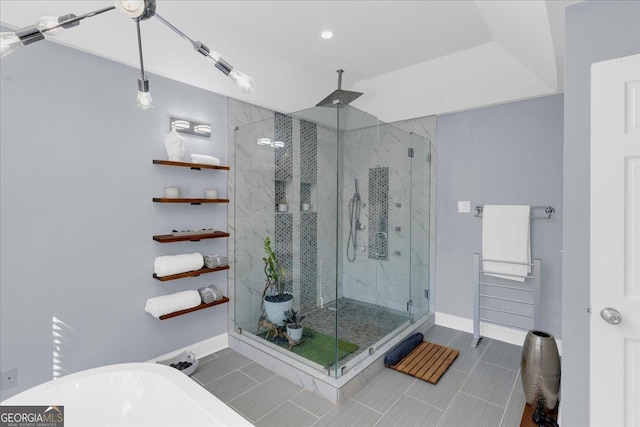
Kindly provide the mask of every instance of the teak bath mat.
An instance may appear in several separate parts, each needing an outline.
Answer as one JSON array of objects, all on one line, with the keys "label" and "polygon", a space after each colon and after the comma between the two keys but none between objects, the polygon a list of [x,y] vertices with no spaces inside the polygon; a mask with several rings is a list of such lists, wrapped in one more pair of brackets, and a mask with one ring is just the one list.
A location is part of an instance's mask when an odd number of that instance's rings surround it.
[{"label": "teak bath mat", "polygon": [[425,341],[421,343],[403,359],[398,363],[390,368],[415,377],[428,382],[432,384],[436,384],[440,378],[459,354],[458,350],[453,349]]}]

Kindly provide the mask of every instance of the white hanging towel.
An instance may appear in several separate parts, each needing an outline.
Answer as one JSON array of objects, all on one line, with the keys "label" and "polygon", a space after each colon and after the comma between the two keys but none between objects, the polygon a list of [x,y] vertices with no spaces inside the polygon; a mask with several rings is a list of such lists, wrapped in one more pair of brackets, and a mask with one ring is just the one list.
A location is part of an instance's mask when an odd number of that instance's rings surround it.
[{"label": "white hanging towel", "polygon": [[[530,221],[530,205],[485,205],[482,212],[482,259],[488,259],[531,264]],[[525,278],[512,276],[525,276],[531,272],[531,265],[512,264],[483,261],[483,270],[501,274],[489,274],[493,276],[511,280],[524,282]]]}]

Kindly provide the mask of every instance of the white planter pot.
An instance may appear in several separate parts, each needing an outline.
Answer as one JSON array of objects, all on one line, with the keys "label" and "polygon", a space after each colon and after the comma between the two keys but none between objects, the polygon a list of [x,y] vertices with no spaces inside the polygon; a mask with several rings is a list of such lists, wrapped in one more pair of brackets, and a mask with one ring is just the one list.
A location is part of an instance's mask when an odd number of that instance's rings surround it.
[{"label": "white planter pot", "polygon": [[288,294],[293,296],[290,300],[282,302],[270,302],[265,299],[264,302],[264,306],[267,318],[271,322],[279,326],[283,326],[285,317],[284,312],[293,308],[294,301],[293,294]]},{"label": "white planter pot", "polygon": [[287,333],[292,339],[296,341],[300,341],[302,338],[303,330],[303,326],[301,326],[297,328],[293,328],[289,326],[287,326]]}]

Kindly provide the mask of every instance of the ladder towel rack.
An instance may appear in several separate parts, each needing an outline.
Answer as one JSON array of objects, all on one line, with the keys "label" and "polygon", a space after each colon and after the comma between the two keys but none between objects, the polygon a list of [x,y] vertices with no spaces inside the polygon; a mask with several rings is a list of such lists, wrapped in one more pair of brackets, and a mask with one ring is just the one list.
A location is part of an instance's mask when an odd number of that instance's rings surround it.
[{"label": "ladder towel rack", "polygon": [[[474,253],[474,266],[473,317],[473,335],[471,346],[476,347],[481,338],[480,333],[480,321],[526,330],[532,329],[540,329],[541,316],[540,311],[540,293],[541,259],[535,259],[533,263],[523,263],[481,258],[480,253]],[[509,264],[528,265],[533,266],[532,273],[525,276],[510,275],[514,277],[526,278],[522,285],[507,285],[488,281],[486,275],[495,273],[483,270],[481,266],[481,261],[489,261]],[[527,310],[509,309],[481,304],[481,299],[512,303],[517,307],[523,307]],[[524,319],[529,326],[523,328],[522,323],[516,324],[506,320],[487,317],[488,312],[499,313],[508,319]],[[491,288],[499,290],[508,290],[506,295],[495,294],[488,292]],[[509,295],[519,294],[518,299]]]}]

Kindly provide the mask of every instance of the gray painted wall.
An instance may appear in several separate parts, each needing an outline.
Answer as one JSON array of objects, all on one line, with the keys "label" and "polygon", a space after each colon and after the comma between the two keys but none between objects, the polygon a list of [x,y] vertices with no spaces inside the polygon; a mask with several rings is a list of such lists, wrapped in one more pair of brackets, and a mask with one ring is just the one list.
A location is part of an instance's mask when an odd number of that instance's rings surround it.
[{"label": "gray painted wall", "polygon": [[2,393],[0,400],[53,377],[52,316],[61,320],[59,362],[62,374],[107,364],[147,360],[227,331],[227,305],[223,305],[161,322],[144,312],[146,298],[212,284],[227,292],[226,272],[160,283],[152,278],[154,258],[159,255],[194,252],[227,253],[226,239],[160,245],[152,240],[152,235],[169,233],[173,228],[227,227],[227,205],[178,206],[152,203],[152,197],[162,196],[164,185],[180,185],[185,196],[200,196],[206,188],[220,188],[222,198],[226,195],[227,171],[194,171],[190,169],[152,165],[152,159],[166,159],[163,140],[167,133],[169,114],[214,124],[212,139],[185,136],[186,154],[199,153],[215,155],[227,161],[226,99],[222,96],[154,75],[149,76],[155,108],[144,112],[135,105],[137,69],[45,41],[24,48],[1,60],[1,149],[0,370],[18,368],[18,387]]},{"label": "gray painted wall", "polygon": [[566,11],[565,108],[564,181],[564,204],[566,221],[564,225],[563,296],[563,348],[562,371],[562,424],[568,426],[583,426],[589,424],[589,319],[587,308],[589,304],[590,197],[590,68],[592,63],[640,52],[640,1],[589,1],[570,6]]},{"label": "gray painted wall", "polygon": [[[557,337],[561,337],[561,304],[562,180],[563,95],[555,95],[535,99],[457,113],[438,117],[437,136],[438,146],[437,169],[436,283],[437,291],[436,311],[470,319],[472,315],[473,252],[481,252],[481,219],[474,217],[474,206],[489,204],[552,205],[557,211],[550,220],[531,220],[532,257],[542,259],[542,328]],[[471,201],[471,213],[457,213],[457,201]]]}]

